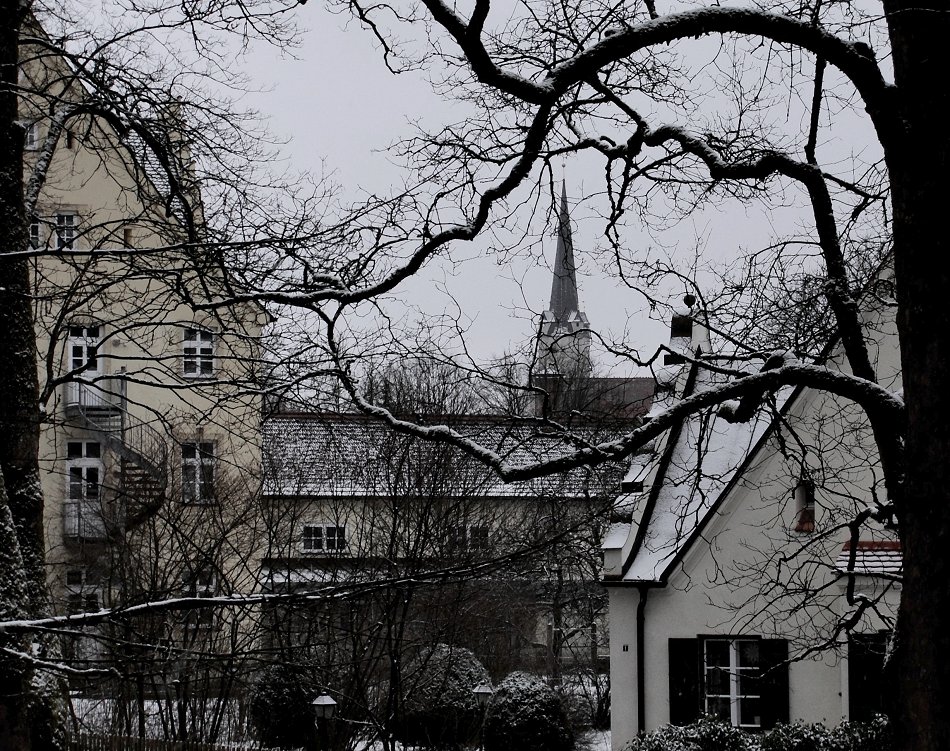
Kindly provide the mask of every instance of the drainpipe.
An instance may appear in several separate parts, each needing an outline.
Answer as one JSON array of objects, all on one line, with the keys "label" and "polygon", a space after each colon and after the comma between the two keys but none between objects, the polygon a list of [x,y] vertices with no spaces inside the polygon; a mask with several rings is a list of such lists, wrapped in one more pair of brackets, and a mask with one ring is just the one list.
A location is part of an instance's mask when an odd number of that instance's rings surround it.
[{"label": "drainpipe", "polygon": [[649,588],[645,586],[638,587],[639,597],[636,618],[637,638],[636,649],[637,671],[637,723],[638,733],[645,732],[646,723],[645,710],[645,692],[646,674],[644,662],[645,658],[645,612]]}]

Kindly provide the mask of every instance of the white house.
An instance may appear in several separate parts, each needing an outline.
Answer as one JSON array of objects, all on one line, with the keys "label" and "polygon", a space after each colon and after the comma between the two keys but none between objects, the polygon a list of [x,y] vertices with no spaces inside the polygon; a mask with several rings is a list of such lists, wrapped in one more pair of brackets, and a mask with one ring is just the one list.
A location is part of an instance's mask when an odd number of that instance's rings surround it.
[{"label": "white house", "polygon": [[[757,408],[733,403],[689,417],[667,432],[646,452],[635,457],[615,507],[614,523],[605,539],[603,581],[609,592],[612,734],[613,749],[620,749],[638,734],[669,723],[685,724],[705,713],[746,728],[763,729],[787,721],[824,722],[870,718],[882,705],[884,651],[900,595],[901,551],[893,534],[879,525],[847,526],[886,495],[876,452],[860,409],[832,395],[803,388],[788,388],[759,400]],[[674,317],[668,362],[659,374],[652,414],[676,400],[727,381],[729,376],[703,366],[710,361],[709,338],[690,310]],[[895,391],[901,387],[895,326],[883,306],[864,315],[880,384]],[[839,369],[844,358],[830,345],[826,365]]]}]

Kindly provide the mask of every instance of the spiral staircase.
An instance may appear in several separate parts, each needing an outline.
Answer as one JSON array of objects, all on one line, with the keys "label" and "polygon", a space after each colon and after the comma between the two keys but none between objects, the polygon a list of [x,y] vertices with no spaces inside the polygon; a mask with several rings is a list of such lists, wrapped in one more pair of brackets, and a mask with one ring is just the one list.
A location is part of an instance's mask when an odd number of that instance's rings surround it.
[{"label": "spiral staircase", "polygon": [[115,375],[97,379],[93,382],[75,381],[66,384],[64,405],[67,419],[71,424],[87,432],[118,459],[117,479],[110,497],[100,497],[92,503],[80,500],[67,499],[63,508],[64,538],[79,541],[106,541],[143,522],[155,513],[164,501],[168,482],[168,445],[162,433],[136,417],[128,411],[127,380],[122,371]]}]

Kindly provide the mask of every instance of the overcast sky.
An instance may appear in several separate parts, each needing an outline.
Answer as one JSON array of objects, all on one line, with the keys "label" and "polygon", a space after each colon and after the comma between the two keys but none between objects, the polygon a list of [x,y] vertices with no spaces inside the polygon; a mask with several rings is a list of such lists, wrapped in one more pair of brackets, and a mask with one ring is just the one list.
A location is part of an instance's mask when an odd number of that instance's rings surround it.
[{"label": "overcast sky", "polygon": [[[386,70],[372,37],[345,16],[333,15],[312,2],[300,9],[301,24],[308,28],[295,60],[272,49],[255,48],[249,61],[256,84],[269,90],[253,96],[247,102],[269,116],[274,133],[289,140],[285,152],[292,166],[331,173],[336,181],[357,196],[357,188],[384,193],[407,178],[384,151],[388,145],[411,132],[409,121],[436,123],[457,118],[459,112],[433,93],[421,72],[395,76]],[[544,259],[498,265],[493,257],[477,261],[485,244],[458,249],[457,256],[468,261],[433,268],[405,288],[406,297],[436,314],[453,308],[452,296],[472,323],[467,344],[478,357],[488,357],[525,342],[536,328],[534,316],[548,305],[555,240],[550,236],[544,246]],[[625,331],[627,340],[644,354],[666,338],[666,321],[650,321],[639,297],[621,288],[616,279],[602,271],[585,252],[600,241],[604,225],[595,219],[593,205],[576,205],[584,196],[602,189],[602,165],[593,161],[588,164],[568,163],[565,175],[575,228],[574,243],[578,266],[581,305],[595,329],[616,334]],[[766,217],[754,216],[755,207],[740,207],[744,215],[737,217],[735,206],[691,217],[671,235],[687,257],[698,246],[705,255],[727,257],[743,244],[747,247],[778,222],[797,222],[793,213],[771,210]],[[670,244],[669,238],[654,239],[632,227],[624,238],[628,248],[645,251],[655,242]]]}]

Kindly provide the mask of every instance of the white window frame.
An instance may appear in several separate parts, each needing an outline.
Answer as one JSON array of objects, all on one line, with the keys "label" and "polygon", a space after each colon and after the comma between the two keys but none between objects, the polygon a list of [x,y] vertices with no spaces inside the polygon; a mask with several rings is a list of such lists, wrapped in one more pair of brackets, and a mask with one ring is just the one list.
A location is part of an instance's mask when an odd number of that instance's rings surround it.
[{"label": "white window frame", "polygon": [[810,480],[802,479],[795,488],[793,494],[795,505],[795,516],[793,530],[800,534],[813,534],[816,529],[816,506],[814,485]]},{"label": "white window frame", "polygon": [[103,515],[102,492],[105,468],[102,458],[102,445],[96,441],[67,441],[66,480],[64,514],[65,535],[82,539],[101,539],[105,537],[105,521]]},{"label": "white window frame", "polygon": [[181,442],[181,464],[182,502],[189,505],[207,505],[215,502],[216,447],[214,441],[200,440]]},{"label": "white window frame", "polygon": [[450,527],[448,531],[448,546],[450,551],[457,552],[469,551],[474,552],[480,552],[489,550],[491,546],[491,538],[490,527],[486,524],[458,524]]},{"label": "white window frame", "polygon": [[474,524],[469,526],[468,531],[468,550],[473,551],[486,551],[490,549],[490,530],[488,525],[484,524]]},{"label": "white window frame", "polygon": [[88,384],[101,375],[102,357],[100,349],[102,342],[102,325],[95,323],[75,323],[68,326],[66,345],[67,372],[73,373],[78,382],[74,381],[67,384],[67,403],[93,407],[109,406],[106,394],[100,389]]},{"label": "white window frame", "polygon": [[30,249],[39,249],[43,243],[42,225],[39,217],[35,215],[31,217],[28,232],[28,241]]},{"label": "white window frame", "polygon": [[[208,567],[183,571],[181,579],[181,596],[188,598],[211,598],[216,596],[218,592],[218,578],[214,569]],[[186,626],[200,631],[213,629],[215,622],[215,614],[213,608],[202,608],[189,611],[185,614],[184,622]]]},{"label": "white window frame", "polygon": [[34,151],[39,149],[42,145],[40,135],[40,131],[38,121],[32,120],[27,121],[21,121],[24,132],[24,150],[29,151]]},{"label": "white window frame", "polygon": [[210,329],[195,326],[183,328],[182,349],[182,374],[184,378],[195,379],[213,377],[215,368],[215,332]]},{"label": "white window frame", "polygon": [[307,523],[302,526],[300,542],[301,550],[308,554],[340,554],[346,552],[348,545],[346,534],[346,525],[338,523]]},{"label": "white window frame", "polygon": [[55,226],[56,250],[71,250],[77,247],[79,220],[78,214],[71,211],[61,211],[56,213],[55,218]]},{"label": "white window frame", "polygon": [[85,612],[95,612],[102,608],[101,587],[89,583],[89,577],[84,569],[71,569],[67,571],[67,577],[71,574],[78,574],[79,582],[70,582],[68,577],[65,585],[66,597],[66,606],[67,614],[73,614]]},{"label": "white window frame", "polygon": [[[762,698],[760,690],[754,694],[748,690],[749,685],[742,677],[759,679],[760,673],[761,653],[755,665],[742,664],[742,646],[755,644],[761,650],[760,640],[748,638],[710,638],[703,640],[703,707],[706,714],[726,719],[719,715],[714,704],[727,699],[729,706],[729,720],[733,727],[752,729],[761,728],[761,706],[753,722],[742,722],[742,700],[756,700],[761,704]],[[709,648],[711,644],[728,644],[729,666],[709,665]],[[712,670],[725,670],[727,677],[726,683],[729,693],[712,694],[709,690],[710,681],[709,676]]]}]

